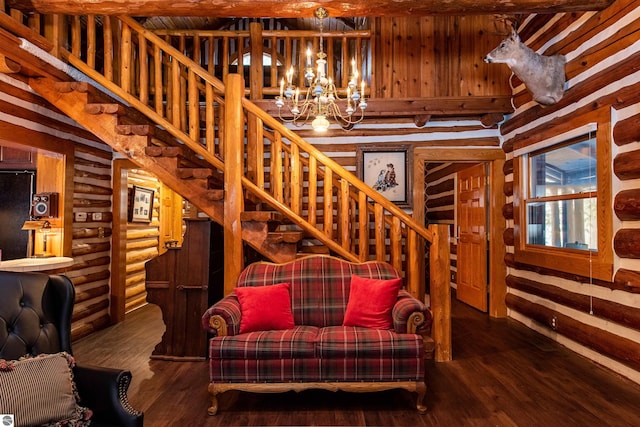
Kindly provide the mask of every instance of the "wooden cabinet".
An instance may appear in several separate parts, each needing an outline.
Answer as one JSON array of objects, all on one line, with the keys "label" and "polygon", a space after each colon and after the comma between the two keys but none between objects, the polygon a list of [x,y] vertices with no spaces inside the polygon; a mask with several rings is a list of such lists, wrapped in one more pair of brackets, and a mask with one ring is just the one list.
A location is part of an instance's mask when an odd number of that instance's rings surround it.
[{"label": "wooden cabinet", "polygon": [[219,270],[216,265],[223,262],[224,256],[219,254],[216,248],[222,245],[221,239],[218,235],[218,225],[207,220],[195,220],[185,219],[186,229],[182,246],[168,248],[165,253],[145,262],[147,301],[158,305],[161,309],[166,329],[161,342],[155,348],[151,357],[156,359],[171,360],[205,360],[207,356],[207,335],[201,325],[201,316],[211,303],[222,297],[223,280],[218,277]]}]

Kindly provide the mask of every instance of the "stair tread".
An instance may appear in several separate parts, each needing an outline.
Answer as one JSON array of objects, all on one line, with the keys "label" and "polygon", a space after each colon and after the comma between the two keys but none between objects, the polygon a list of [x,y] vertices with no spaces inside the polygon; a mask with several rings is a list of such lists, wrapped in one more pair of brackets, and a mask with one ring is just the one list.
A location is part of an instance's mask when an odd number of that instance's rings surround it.
[{"label": "stair tread", "polygon": [[224,190],[220,189],[210,189],[206,191],[206,197],[208,200],[215,201],[220,201],[224,199]]},{"label": "stair tread", "polygon": [[54,85],[57,90],[62,93],[67,93],[75,91],[85,93],[90,91],[92,86],[86,82],[68,81],[61,82],[56,82]]},{"label": "stair tread", "polygon": [[84,109],[86,113],[95,115],[100,114],[112,114],[123,115],[125,107],[117,103],[95,103],[85,103]]},{"label": "stair tread", "polygon": [[299,252],[300,252],[306,255],[311,254],[330,254],[330,251],[328,247],[323,245],[307,245],[305,246],[301,246],[299,250]]},{"label": "stair tread", "polygon": [[204,179],[210,177],[213,173],[210,168],[190,168],[178,167],[176,171],[177,176],[182,179],[188,179],[192,178],[199,179]]},{"label": "stair tread", "polygon": [[280,222],[284,216],[281,213],[273,211],[245,211],[241,213],[241,221],[256,221],[263,222],[276,221]]},{"label": "stair tread", "polygon": [[267,238],[268,241],[274,243],[297,243],[302,240],[303,233],[299,231],[273,231],[268,233]]},{"label": "stair tread", "polygon": [[138,135],[142,136],[149,135],[154,135],[155,127],[148,124],[118,124],[116,128],[117,133],[123,135]]},{"label": "stair tread", "polygon": [[170,157],[172,158],[177,157],[182,154],[183,150],[182,147],[153,145],[145,148],[145,152],[148,156],[153,157]]}]

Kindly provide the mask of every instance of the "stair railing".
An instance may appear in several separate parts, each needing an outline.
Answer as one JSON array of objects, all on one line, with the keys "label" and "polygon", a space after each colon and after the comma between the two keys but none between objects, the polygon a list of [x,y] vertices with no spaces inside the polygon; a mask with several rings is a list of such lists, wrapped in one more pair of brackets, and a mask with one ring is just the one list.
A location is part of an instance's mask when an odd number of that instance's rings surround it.
[{"label": "stair railing", "polygon": [[[420,264],[412,258],[420,255],[418,236],[430,243],[432,234],[394,204],[357,179],[349,172],[250,102],[244,98],[245,122],[249,129],[264,129],[261,133],[271,152],[265,157],[264,143],[255,139],[256,132],[249,132],[247,174],[253,179],[243,178],[243,185],[259,197],[267,195],[267,203],[283,212],[313,238],[323,241],[330,250],[347,259],[363,261],[370,258],[372,252],[380,260],[388,260],[401,271],[406,271],[406,265]],[[129,17],[121,16],[117,19],[107,16],[102,17],[104,60],[98,65],[90,52],[89,46],[98,46],[94,24],[96,16],[87,16],[86,33],[83,33],[80,17],[71,17],[70,43],[72,52],[61,52],[69,62],[141,111],[218,169],[223,170],[224,139],[213,133],[225,129],[219,109],[224,108],[224,85],[195,62]],[[291,174],[286,186],[282,174],[275,172],[279,164],[270,164],[271,173],[265,178],[264,161],[277,162],[285,157],[288,161],[283,164],[282,171]],[[304,191],[311,191],[305,197],[308,201],[304,217],[301,202]],[[80,51],[82,37],[87,38],[85,52]],[[110,41],[118,38],[121,46],[117,49]],[[200,138],[200,128],[206,129],[205,141]],[[113,27],[118,28],[118,37],[114,37]],[[96,71],[97,65],[102,66],[103,72]],[[285,199],[284,191],[292,193]]]},{"label": "stair railing", "polygon": [[[308,143],[250,101],[243,97],[241,122],[246,123],[246,154],[239,159],[248,163],[238,165],[234,168],[248,171],[242,178],[243,186],[275,209],[283,213],[297,226],[329,248],[333,252],[346,259],[357,262],[373,259],[389,262],[404,273],[408,288],[419,294],[424,288],[424,256],[425,244],[433,241],[433,233],[415,221],[412,217],[312,145]],[[226,88],[240,94],[242,87],[231,88],[229,80]],[[243,85],[242,79],[233,79],[234,84]]]},{"label": "stair railing", "polygon": [[[205,70],[131,18],[87,15],[69,17],[53,16],[53,40],[62,41],[67,36],[69,50],[56,43],[51,50],[162,127],[213,167],[225,172],[225,183],[236,183],[288,217],[293,223],[344,258],[353,261],[364,261],[372,258],[391,262],[398,270],[404,271],[407,289],[418,297],[424,294],[424,250],[427,243],[433,244],[430,253],[431,295],[434,306],[434,335],[437,339],[436,360],[450,360],[450,334],[448,306],[448,244],[445,227],[432,227],[428,230],[391,202],[244,97],[244,83],[238,78],[229,79],[233,84],[225,86]],[[229,203],[238,219],[245,193],[236,186],[233,195],[225,194],[225,204],[235,196],[237,202]],[[225,112],[225,98],[232,99],[233,112]],[[226,154],[233,153],[233,161],[222,162]],[[98,60],[95,49],[103,49],[102,61]],[[98,36],[98,23],[102,23],[102,40]],[[62,23],[68,18],[72,21],[69,28]],[[225,126],[230,126],[229,136],[225,135]],[[206,129],[202,138],[201,128]]]},{"label": "stair railing", "polygon": [[[246,28],[234,30],[158,29],[153,32],[223,81],[230,72],[242,74],[247,84],[245,92],[250,99],[259,99],[278,96],[280,89],[280,81],[291,67],[302,71],[306,66],[306,51],[310,46],[314,52],[318,52],[320,36],[323,38],[327,69],[337,87],[346,88],[354,66],[358,69],[361,76],[369,82],[369,89],[373,91],[371,76],[371,63],[370,52],[374,52],[372,30],[327,31],[280,29],[265,29],[261,22],[250,22]],[[293,75],[296,86],[303,87],[306,83],[303,71]],[[340,96],[346,96],[346,89],[339,89]],[[250,67],[245,66],[245,57],[250,59]]]},{"label": "stair railing", "polygon": [[[117,17],[88,15],[67,17],[70,21],[68,36],[70,50],[61,49],[60,54],[62,58],[145,115],[218,170],[223,171],[222,146],[224,127],[220,121],[224,113],[223,83],[150,31],[145,29],[131,17],[123,16]],[[102,56],[95,55],[96,48],[102,50]],[[205,134],[201,136],[201,129],[205,129]]]}]

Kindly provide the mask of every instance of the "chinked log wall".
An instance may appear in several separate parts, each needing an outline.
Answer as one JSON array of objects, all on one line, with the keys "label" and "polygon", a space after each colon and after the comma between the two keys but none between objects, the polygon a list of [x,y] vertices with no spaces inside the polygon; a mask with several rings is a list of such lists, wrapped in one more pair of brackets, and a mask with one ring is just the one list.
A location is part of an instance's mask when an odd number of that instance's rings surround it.
[{"label": "chinked log wall", "polygon": [[[556,15],[552,20],[547,16],[532,17],[520,30],[521,38],[536,51],[546,45],[545,54],[563,53],[568,59],[566,70],[569,86],[563,99],[554,106],[543,108],[531,102],[531,95],[515,81],[515,104],[518,111],[501,127],[505,142],[503,147],[508,159],[505,165],[507,203],[503,209],[507,227],[503,241],[508,247],[506,262],[509,268],[507,303],[511,316],[526,323],[575,350],[640,383],[640,249],[640,230],[637,222],[640,218],[640,168],[640,133],[637,124],[640,120],[640,79],[636,70],[640,67],[640,1],[616,1],[610,8],[598,13]],[[613,209],[618,221],[613,222],[614,276],[610,281],[596,280],[516,262],[514,255],[513,173],[514,161],[514,141],[559,122],[568,122],[587,112],[608,106],[612,107],[613,145]]]},{"label": "chinked log wall", "polygon": [[146,284],[145,263],[159,254],[159,214],[158,209],[159,205],[158,198],[160,194],[160,182],[156,177],[143,170],[137,169],[129,169],[127,175],[128,187],[130,192],[134,185],[154,190],[154,197],[152,214],[150,223],[144,222],[140,223],[136,222],[126,223],[126,269],[125,292],[125,311],[128,312],[146,304]]},{"label": "chinked log wall", "polygon": [[[429,163],[425,165],[425,207],[426,217],[429,224],[445,224],[449,225],[449,236],[456,236],[455,223],[455,211],[456,207],[455,203],[457,188],[456,189],[457,182],[456,177],[458,172],[470,166],[470,163],[448,163]],[[457,282],[457,242],[455,238],[451,238],[450,249],[451,285],[455,286]]]},{"label": "chinked log wall", "polygon": [[[75,264],[64,270],[76,287],[76,304],[73,315],[73,337],[77,338],[103,328],[110,323],[109,306],[109,290],[111,251],[110,239],[112,230],[111,173],[112,150],[88,132],[74,124],[57,110],[35,94],[22,82],[6,74],[0,74],[0,138],[5,141],[53,151],[72,144],[74,172],[73,211],[88,213],[88,222],[73,222],[71,253]],[[94,221],[92,215],[95,211],[102,213],[101,221]]]}]

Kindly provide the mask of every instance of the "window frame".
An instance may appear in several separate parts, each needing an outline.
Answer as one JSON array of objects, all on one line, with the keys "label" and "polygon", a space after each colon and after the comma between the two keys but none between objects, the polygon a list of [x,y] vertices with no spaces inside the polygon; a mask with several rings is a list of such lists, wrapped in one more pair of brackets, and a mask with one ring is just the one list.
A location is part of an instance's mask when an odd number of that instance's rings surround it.
[{"label": "window frame", "polygon": [[[549,126],[541,131],[514,142],[514,201],[514,256],[517,263],[538,266],[558,271],[602,280],[611,281],[613,272],[612,223],[612,194],[611,183],[612,179],[611,152],[611,121],[609,109],[604,108]],[[595,125],[596,150],[597,198],[597,250],[585,250],[529,244],[526,237],[527,212],[524,198],[525,190],[529,184],[526,174],[528,167],[528,154],[539,152],[541,148],[561,147],[563,143],[580,133],[582,128],[586,128]]]}]

